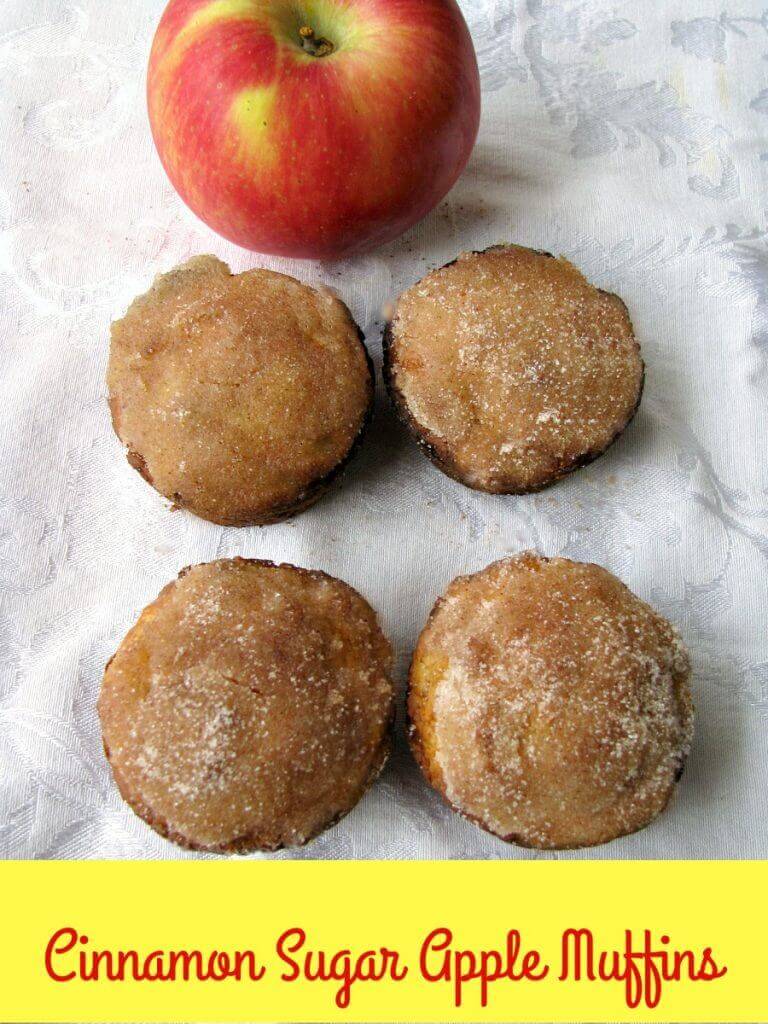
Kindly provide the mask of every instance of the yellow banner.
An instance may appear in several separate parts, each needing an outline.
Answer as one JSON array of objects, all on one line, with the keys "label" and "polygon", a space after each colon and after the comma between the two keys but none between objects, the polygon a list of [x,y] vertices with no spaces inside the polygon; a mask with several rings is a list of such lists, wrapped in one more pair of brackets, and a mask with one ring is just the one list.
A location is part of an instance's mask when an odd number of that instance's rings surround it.
[{"label": "yellow banner", "polygon": [[552,1022],[570,1021],[761,1022],[768,1020],[768,963],[764,933],[768,912],[767,862],[291,862],[225,861],[221,862],[0,862],[3,922],[0,934],[0,1020],[5,1024],[20,1022],[322,1022]]}]

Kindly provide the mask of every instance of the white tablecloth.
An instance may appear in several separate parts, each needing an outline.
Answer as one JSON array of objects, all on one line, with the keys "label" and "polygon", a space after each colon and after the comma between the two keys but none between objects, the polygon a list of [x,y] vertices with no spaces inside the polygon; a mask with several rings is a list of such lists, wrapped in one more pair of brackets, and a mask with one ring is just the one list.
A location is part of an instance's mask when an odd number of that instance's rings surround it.
[{"label": "white tablecloth", "polygon": [[[183,857],[122,805],[102,754],[94,706],[104,664],[144,605],[186,564],[240,553],[321,568],[355,585],[374,604],[397,651],[397,677],[401,688],[415,638],[433,602],[451,578],[525,547],[602,563],[678,624],[694,656],[697,734],[688,769],[669,812],[638,835],[574,857],[763,857],[768,854],[768,639],[766,628],[768,529],[766,390],[768,347],[768,256],[765,199],[768,148],[768,14],[756,0],[627,0],[463,0],[483,68],[484,106],[479,142],[466,172],[445,203],[403,239],[365,258],[333,265],[270,260],[226,244],[188,214],[164,177],[148,132],[143,93],[147,50],[163,4],[157,0],[3,0],[0,20],[0,854],[9,857]],[[128,465],[108,421],[104,379],[110,321],[160,272],[196,253],[214,252],[237,270],[263,265],[335,287],[352,308],[379,367],[381,309],[429,268],[504,239],[565,254],[599,285],[621,293],[630,308],[648,367],[646,394],[634,423],[606,457],[549,490],[529,498],[483,496],[450,481],[429,464],[397,425],[382,394],[365,449],[342,483],[311,510],[285,525],[247,529],[220,528],[169,508]],[[427,789],[406,751],[401,710],[396,754],[381,780],[347,819],[297,855],[304,857],[537,857],[489,837],[453,814]]]}]

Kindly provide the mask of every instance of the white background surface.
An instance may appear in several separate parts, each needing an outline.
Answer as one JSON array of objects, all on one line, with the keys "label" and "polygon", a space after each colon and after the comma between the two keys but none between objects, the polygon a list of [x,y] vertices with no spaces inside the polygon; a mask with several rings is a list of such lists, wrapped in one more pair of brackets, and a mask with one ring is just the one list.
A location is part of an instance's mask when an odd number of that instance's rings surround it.
[{"label": "white background surface", "polygon": [[[397,651],[401,687],[414,640],[434,600],[453,576],[525,547],[602,563],[677,623],[694,656],[697,734],[689,767],[671,809],[647,830],[579,857],[768,857],[768,639],[766,635],[768,266],[765,198],[768,142],[768,14],[753,0],[602,3],[589,0],[463,0],[483,68],[484,108],[479,141],[466,173],[443,205],[400,241],[364,259],[332,265],[269,260],[225,244],[188,214],[164,177],[149,136],[143,97],[145,61],[162,4],[153,0],[2,0],[0,18],[0,854],[9,857],[186,857],[147,828],[121,803],[101,752],[94,706],[104,664],[144,605],[185,565],[231,554],[265,557],[323,569],[355,585],[376,607]],[[247,529],[221,528],[170,510],[128,465],[109,425],[104,384],[109,324],[157,274],[195,253],[214,252],[237,270],[263,265],[336,287],[363,328],[379,368],[381,308],[430,267],[504,239],[567,255],[598,284],[622,294],[632,314],[648,368],[645,397],[634,423],[606,457],[538,496],[504,498],[475,494],[439,474],[404,436],[381,395],[368,443],[341,485],[312,509],[286,525]],[[399,734],[396,754],[381,780],[347,819],[297,855],[309,857],[555,857],[506,846],[450,813],[422,782]]]}]

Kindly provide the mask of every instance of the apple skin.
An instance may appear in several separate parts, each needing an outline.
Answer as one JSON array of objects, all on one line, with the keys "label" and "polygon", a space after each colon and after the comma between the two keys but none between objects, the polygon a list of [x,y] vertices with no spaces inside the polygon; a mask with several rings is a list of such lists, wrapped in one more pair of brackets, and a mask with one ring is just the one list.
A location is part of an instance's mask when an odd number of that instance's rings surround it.
[{"label": "apple skin", "polygon": [[[158,25],[150,56],[147,87],[150,124],[160,159],[175,189],[196,215],[225,238],[251,250],[293,257],[337,260],[390,242],[423,217],[443,198],[465,167],[477,135],[480,111],[480,83],[471,37],[455,0],[214,0],[170,0]],[[334,50],[318,57],[302,47],[302,22],[314,32],[313,41],[329,42]]]}]

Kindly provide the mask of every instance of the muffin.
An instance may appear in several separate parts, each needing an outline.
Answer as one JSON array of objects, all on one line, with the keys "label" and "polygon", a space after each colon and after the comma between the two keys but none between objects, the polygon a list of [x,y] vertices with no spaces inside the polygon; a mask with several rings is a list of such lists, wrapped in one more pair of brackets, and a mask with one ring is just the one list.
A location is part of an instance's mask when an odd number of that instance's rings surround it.
[{"label": "muffin", "polygon": [[457,810],[496,836],[523,846],[556,849],[594,846],[643,828],[665,808],[682,773],[693,733],[689,658],[674,628],[603,567],[528,552],[496,562],[474,575],[456,578],[434,608],[417,644],[410,672],[408,707],[412,750],[427,780]]},{"label": "muffin", "polygon": [[399,298],[384,334],[385,376],[389,393],[404,422],[433,462],[448,475],[470,487],[487,492],[518,494],[539,490],[603,453],[628,425],[639,404],[645,371],[627,309],[620,298],[596,288],[567,260],[509,244],[462,254],[457,260],[427,275]]},{"label": "muffin", "polygon": [[206,520],[225,525],[263,524],[282,520],[315,502],[348,461],[370,418],[373,398],[373,369],[360,333],[345,305],[327,290],[311,288],[290,277],[262,269],[232,275],[224,262],[202,255],[157,278],[149,292],[135,300],[124,317],[113,324],[107,380],[113,427],[126,448],[129,462],[166,498]]},{"label": "muffin", "polygon": [[351,810],[381,770],[388,756],[393,710],[390,647],[369,604],[348,585],[321,572],[236,557],[185,569],[143,612],[107,666],[98,703],[105,751],[122,798],[158,833],[187,848],[218,853],[269,850],[304,844]]}]

